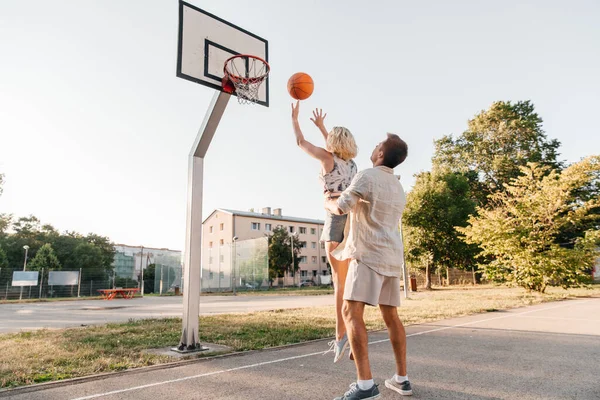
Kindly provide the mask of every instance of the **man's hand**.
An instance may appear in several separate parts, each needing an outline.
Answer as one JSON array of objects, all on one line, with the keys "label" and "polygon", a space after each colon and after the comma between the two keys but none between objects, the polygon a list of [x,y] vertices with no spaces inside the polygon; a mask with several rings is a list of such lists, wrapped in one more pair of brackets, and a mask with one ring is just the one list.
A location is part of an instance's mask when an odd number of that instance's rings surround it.
[{"label": "man's hand", "polygon": [[325,203],[325,209],[334,215],[343,215],[343,211],[339,209],[338,204],[337,198],[327,197],[326,196]]},{"label": "man's hand", "polygon": [[324,115],[322,109],[315,109],[313,112],[313,118],[309,119],[320,129],[322,128],[325,129],[324,120],[327,115],[326,112]]},{"label": "man's hand", "polygon": [[296,121],[298,120],[299,110],[299,101],[297,101],[296,104],[295,108],[293,102],[292,105],[292,118],[295,122]]}]

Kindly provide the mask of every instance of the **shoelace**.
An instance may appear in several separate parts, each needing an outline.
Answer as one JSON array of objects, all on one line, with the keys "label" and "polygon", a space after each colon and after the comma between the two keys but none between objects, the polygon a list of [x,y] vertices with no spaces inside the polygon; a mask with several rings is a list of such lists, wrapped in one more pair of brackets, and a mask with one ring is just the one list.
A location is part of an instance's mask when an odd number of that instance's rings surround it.
[{"label": "shoelace", "polygon": [[356,382],[354,382],[350,385],[350,389],[345,393],[345,396],[349,396],[356,392],[360,390]]},{"label": "shoelace", "polygon": [[324,355],[329,353],[335,351],[336,345],[336,340],[331,340],[333,341],[328,342],[328,346],[330,346],[330,348],[322,354]]}]

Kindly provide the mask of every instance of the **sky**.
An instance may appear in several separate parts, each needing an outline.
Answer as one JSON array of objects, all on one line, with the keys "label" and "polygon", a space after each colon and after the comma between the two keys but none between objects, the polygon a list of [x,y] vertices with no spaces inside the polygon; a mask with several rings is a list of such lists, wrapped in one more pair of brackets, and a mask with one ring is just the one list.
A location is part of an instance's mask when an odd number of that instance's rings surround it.
[{"label": "sky", "polygon": [[[561,141],[561,159],[571,162],[600,151],[598,120],[600,102],[600,2],[594,0],[478,1],[366,1],[192,0],[193,4],[269,40],[270,107],[240,105],[231,99],[205,159],[203,215],[208,216],[216,207],[242,210],[281,207],[284,215],[323,219],[324,213],[318,176],[319,164],[297,149],[291,126],[287,80],[294,72],[308,72],[316,82],[314,94],[301,104],[301,124],[307,139],[322,145],[320,134],[309,120],[313,107],[324,108],[327,126],[342,125],[353,131],[359,147],[358,169],[370,167],[369,157],[374,146],[390,131],[399,135],[409,144],[409,157],[396,171],[408,191],[414,182],[413,174],[430,169],[434,140],[448,134],[461,134],[469,119],[498,100],[531,100],[542,118],[547,136]],[[6,175],[0,211],[18,216],[33,215],[63,231],[92,232],[110,237],[115,243],[184,249],[188,155],[214,90],[176,77],[178,3],[174,0],[27,0],[0,1],[0,172]]]}]

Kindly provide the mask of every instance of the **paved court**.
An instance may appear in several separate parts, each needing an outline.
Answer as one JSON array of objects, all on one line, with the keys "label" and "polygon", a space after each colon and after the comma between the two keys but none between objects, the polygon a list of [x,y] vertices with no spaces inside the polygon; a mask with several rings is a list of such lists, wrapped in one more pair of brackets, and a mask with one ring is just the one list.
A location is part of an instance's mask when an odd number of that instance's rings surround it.
[{"label": "paved court", "polygon": [[[131,319],[177,317],[182,317],[182,297],[167,296],[163,297],[152,297],[136,298],[128,300],[116,299],[110,301],[98,300],[88,300],[30,303],[14,303],[0,304],[0,333],[18,332],[44,328],[59,328],[127,321]],[[264,295],[260,296],[243,295],[245,296],[201,296],[200,301],[200,314],[204,315],[224,313],[245,312],[286,308],[296,308],[333,305],[334,300],[332,295],[306,296]]]},{"label": "paved court", "polygon": [[[409,376],[414,386],[414,399],[600,399],[600,299],[582,299],[545,304],[502,312],[496,312],[408,327]],[[111,375],[99,380],[85,380],[46,386],[36,391],[25,390],[0,393],[0,397],[17,400],[156,399],[172,400],[191,399],[299,399],[331,399],[343,392],[353,377],[353,364],[346,360],[333,366],[330,355],[321,356],[327,341],[318,341],[296,346],[190,362],[167,368],[151,368]],[[385,332],[370,333],[370,352],[375,381],[380,383],[393,373],[393,355]],[[401,397],[381,385],[382,399],[393,399]]]}]

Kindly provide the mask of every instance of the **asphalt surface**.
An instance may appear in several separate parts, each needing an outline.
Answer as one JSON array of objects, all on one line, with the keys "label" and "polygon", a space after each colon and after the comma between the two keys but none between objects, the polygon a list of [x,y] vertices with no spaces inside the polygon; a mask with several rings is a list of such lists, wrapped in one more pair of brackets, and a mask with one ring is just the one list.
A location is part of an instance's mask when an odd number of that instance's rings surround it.
[{"label": "asphalt surface", "polygon": [[[408,327],[408,372],[414,391],[413,399],[600,399],[600,299],[582,299],[540,305],[501,312],[494,312]],[[65,382],[61,384],[26,388],[11,392],[0,392],[0,397],[17,400],[158,399],[258,399],[262,400],[287,399],[331,399],[343,393],[354,378],[354,365],[346,359],[334,366],[331,353],[323,357],[326,341],[317,341],[296,346],[215,358],[162,369],[151,368],[105,376],[98,380]],[[380,384],[381,399],[398,399],[400,395],[384,387],[383,381],[394,373],[393,353],[385,331],[369,334],[369,350],[375,381]]]},{"label": "asphalt surface", "polygon": [[[108,301],[100,300],[86,300],[31,303],[14,303],[0,304],[0,333],[7,333],[47,328],[51,329],[101,324],[112,322],[123,322],[131,319],[181,317],[183,312],[182,305],[182,297],[170,297],[149,297],[129,299],[116,299]],[[334,305],[333,295],[312,296],[299,296],[269,295],[257,296],[245,295],[243,296],[203,296],[200,300],[200,314],[205,315],[225,313],[247,312],[287,308],[295,308]]]}]

